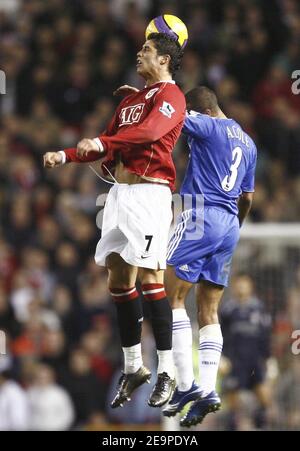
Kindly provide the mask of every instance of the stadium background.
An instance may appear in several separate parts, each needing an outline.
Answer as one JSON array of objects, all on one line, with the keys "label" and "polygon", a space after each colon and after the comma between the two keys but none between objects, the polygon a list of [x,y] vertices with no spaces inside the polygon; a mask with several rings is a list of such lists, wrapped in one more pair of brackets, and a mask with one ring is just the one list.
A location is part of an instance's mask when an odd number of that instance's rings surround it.
[{"label": "stadium background", "polygon": [[[89,0],[0,0],[0,69],[6,72],[6,94],[0,96],[0,201],[1,217],[0,240],[0,329],[7,332],[7,354],[0,357],[0,372],[7,370],[23,391],[18,394],[35,407],[27,415],[28,422],[23,428],[44,429],[82,428],[107,430],[124,428],[126,424],[135,424],[134,428],[161,428],[159,411],[145,407],[147,394],[141,388],[127,408],[113,411],[107,406],[120,371],[121,357],[113,307],[106,290],[106,276],[93,262],[94,249],[100,233],[95,224],[97,212],[96,199],[99,194],[107,192],[107,186],[97,178],[87,165],[70,165],[51,171],[42,168],[42,153],[73,145],[82,137],[94,137],[104,128],[117,103],[111,92],[124,83],[141,87],[144,83],[135,75],[135,56],[144,40],[144,31],[149,19],[161,13],[173,13],[184,20],[189,30],[189,39],[178,80],[184,92],[199,84],[206,84],[215,89],[226,114],[236,119],[256,141],[259,152],[255,201],[248,222],[254,231],[250,238],[242,241],[236,265],[254,277],[258,294],[272,317],[271,358],[269,362],[268,383],[271,390],[271,403],[268,413],[267,429],[300,429],[300,357],[291,353],[291,331],[300,328],[300,255],[297,223],[300,211],[300,95],[292,95],[291,73],[300,67],[300,5],[296,0],[236,1],[210,0],[163,1]],[[188,155],[182,139],[174,151],[180,186]],[[199,429],[226,429],[226,402],[222,413],[209,417]],[[144,350],[149,366],[154,366],[154,346],[149,328],[144,326]],[[257,227],[269,222],[279,224],[266,249]],[[239,429],[254,429],[250,410],[246,401]],[[294,223],[294,242],[288,244],[283,237],[287,222]],[[11,408],[18,410],[18,401]]]}]

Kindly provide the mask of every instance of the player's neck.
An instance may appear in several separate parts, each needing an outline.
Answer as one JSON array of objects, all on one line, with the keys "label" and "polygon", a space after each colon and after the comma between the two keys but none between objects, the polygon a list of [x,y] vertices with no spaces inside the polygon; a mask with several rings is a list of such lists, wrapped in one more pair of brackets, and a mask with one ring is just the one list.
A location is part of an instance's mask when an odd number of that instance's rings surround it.
[{"label": "player's neck", "polygon": [[227,119],[227,116],[223,113],[221,109],[218,109],[217,114],[215,116],[216,118],[223,119]]},{"label": "player's neck", "polygon": [[169,73],[166,73],[162,74],[157,74],[149,76],[150,77],[146,79],[146,86],[148,87],[159,82],[166,81],[172,81],[172,77]]}]

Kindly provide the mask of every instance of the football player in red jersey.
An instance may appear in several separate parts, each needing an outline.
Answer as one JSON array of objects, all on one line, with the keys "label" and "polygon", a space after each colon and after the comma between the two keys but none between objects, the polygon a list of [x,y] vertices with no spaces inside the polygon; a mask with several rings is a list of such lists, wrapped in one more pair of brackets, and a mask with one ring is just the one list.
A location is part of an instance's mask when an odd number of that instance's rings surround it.
[{"label": "football player in red jersey", "polygon": [[57,152],[49,152],[44,155],[44,166],[50,168],[69,162],[88,162],[103,159],[102,168],[104,174],[109,174],[115,182],[108,195],[104,211],[102,235],[96,249],[95,260],[97,264],[108,268],[108,286],[116,306],[122,347],[124,354],[124,371],[119,383],[117,394],[111,404],[113,408],[121,406],[130,399],[132,392],[139,386],[150,379],[151,373],[143,364],[141,349],[141,330],[143,317],[142,304],[135,286],[138,277],[141,283],[143,296],[149,303],[149,307],[158,356],[157,380],[148,402],[149,406],[158,407],[166,403],[171,396],[174,386],[174,371],[172,353],[172,312],[164,289],[163,274],[166,267],[166,252],[169,229],[172,217],[171,206],[171,192],[174,188],[175,176],[175,169],[172,158],[172,151],[180,135],[185,115],[186,105],[184,95],[172,79],[179,66],[182,55],[182,50],[176,41],[164,34],[156,33],[150,35],[137,55],[137,72],[144,78],[146,85],[144,89],[125,97],[119,105],[106,131],[94,139],[82,139],[76,147]]}]

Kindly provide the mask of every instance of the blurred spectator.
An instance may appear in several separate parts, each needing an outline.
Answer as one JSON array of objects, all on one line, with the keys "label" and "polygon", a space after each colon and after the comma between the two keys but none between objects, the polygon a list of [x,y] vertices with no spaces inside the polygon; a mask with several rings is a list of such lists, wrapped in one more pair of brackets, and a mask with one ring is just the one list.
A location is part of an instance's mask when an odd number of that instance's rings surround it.
[{"label": "blurred spectator", "polygon": [[27,430],[29,425],[28,422],[28,405],[25,391],[21,387],[20,385],[10,378],[9,373],[11,363],[9,357],[5,355],[0,355],[0,431],[20,431]]},{"label": "blurred spectator", "polygon": [[93,415],[105,413],[105,408],[106,392],[107,388],[105,383],[100,381],[92,370],[90,359],[87,353],[80,349],[75,349],[71,354],[69,362],[69,368],[63,384],[70,394],[75,407],[76,414],[75,419],[75,425],[80,426],[89,422]]},{"label": "blurred spectator", "polygon": [[276,426],[278,429],[282,429],[282,424],[286,425],[285,429],[290,430],[299,430],[300,414],[300,382],[299,384],[300,376],[300,363],[299,356],[292,356],[290,359],[290,365],[281,375],[276,390],[275,397],[278,403],[276,411],[277,415],[277,422]]},{"label": "blurred spectator", "polygon": [[46,365],[39,364],[35,368],[31,385],[27,393],[30,411],[29,416],[29,424],[31,430],[40,431],[57,431],[68,430],[72,424],[74,417],[74,409],[69,395],[63,388],[56,384],[53,370]]},{"label": "blurred spectator", "polygon": [[21,330],[21,326],[19,322],[16,318],[12,307],[9,302],[9,299],[3,288],[0,287],[0,330],[4,331],[11,338],[16,338],[20,334]]}]

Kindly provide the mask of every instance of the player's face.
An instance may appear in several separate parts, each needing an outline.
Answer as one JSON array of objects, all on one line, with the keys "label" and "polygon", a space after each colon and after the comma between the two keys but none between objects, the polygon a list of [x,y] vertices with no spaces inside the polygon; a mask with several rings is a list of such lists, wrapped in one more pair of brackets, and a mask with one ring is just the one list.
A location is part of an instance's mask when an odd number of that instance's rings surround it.
[{"label": "player's face", "polygon": [[250,278],[245,276],[246,277],[241,277],[236,279],[233,283],[233,291],[237,300],[241,301],[245,301],[249,299],[253,293],[253,284]]},{"label": "player's face", "polygon": [[144,44],[142,48],[137,54],[137,73],[143,77],[143,78],[147,78],[152,75],[158,73],[162,67],[162,63],[166,57],[164,56],[159,56],[156,49],[153,41],[147,40]]}]

